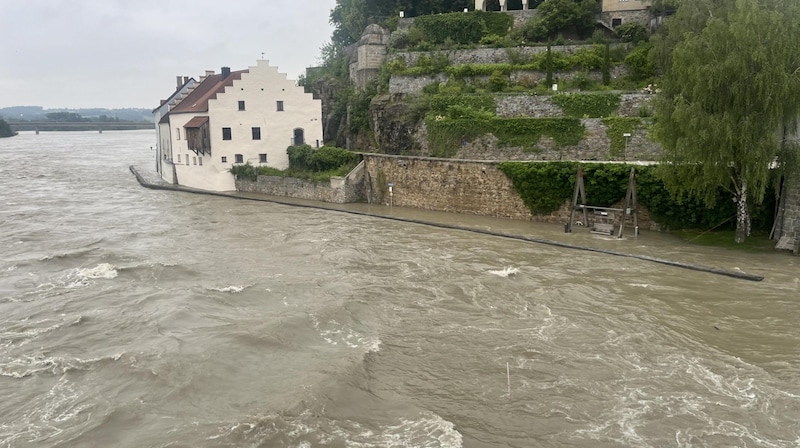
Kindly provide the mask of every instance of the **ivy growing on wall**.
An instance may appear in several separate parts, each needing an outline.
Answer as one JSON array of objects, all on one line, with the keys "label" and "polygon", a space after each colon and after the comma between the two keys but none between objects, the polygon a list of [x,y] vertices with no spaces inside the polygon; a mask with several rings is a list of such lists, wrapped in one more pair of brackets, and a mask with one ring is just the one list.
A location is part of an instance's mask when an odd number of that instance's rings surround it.
[{"label": "ivy growing on wall", "polygon": [[599,118],[614,115],[620,106],[621,95],[609,93],[590,93],[588,94],[557,94],[552,97],[552,101],[562,109],[566,116],[580,118]]},{"label": "ivy growing on wall", "polygon": [[493,134],[498,140],[500,145],[514,147],[520,147],[531,151],[543,136],[551,137],[558,147],[578,144],[584,136],[585,129],[579,119],[571,118],[501,118],[497,117],[483,118],[479,117],[467,119],[450,119],[445,117],[429,116],[426,120],[430,153],[435,157],[452,157],[458,150],[459,146],[484,135]]},{"label": "ivy growing on wall", "polygon": [[[736,210],[730,193],[719,190],[719,197],[714,208],[708,209],[703,202],[693,199],[675,197],[667,189],[658,176],[658,166],[636,166],[637,192],[638,203],[647,208],[652,218],[667,229],[733,229]],[[579,162],[503,162],[498,168],[510,179],[515,189],[534,215],[545,215],[556,211],[564,204],[572,200]],[[591,164],[584,164],[584,181],[588,204],[599,206],[612,206],[625,199],[631,167],[627,164]],[[754,211],[754,229],[769,231],[772,225],[774,201],[767,200]],[[766,198],[774,198],[774,194],[768,194]]]},{"label": "ivy growing on wall", "polygon": [[606,128],[606,132],[611,144],[610,143],[609,153],[612,158],[617,158],[624,155],[626,148],[626,138],[624,134],[631,134],[637,129],[643,126],[643,122],[640,118],[632,117],[623,117],[615,116],[613,117],[605,117],[602,121]]},{"label": "ivy growing on wall", "polygon": [[440,44],[450,41],[460,44],[474,44],[480,42],[482,38],[489,35],[506,36],[513,24],[513,17],[506,14],[493,14],[480,11],[465,13],[452,13],[420,16],[415,19],[414,27],[421,32],[425,40],[434,44]]},{"label": "ivy growing on wall", "polygon": [[479,111],[486,111],[494,113],[496,109],[496,103],[494,98],[490,95],[433,95],[430,100],[430,111],[435,114],[444,115],[448,115],[448,111],[454,106],[467,107]]}]

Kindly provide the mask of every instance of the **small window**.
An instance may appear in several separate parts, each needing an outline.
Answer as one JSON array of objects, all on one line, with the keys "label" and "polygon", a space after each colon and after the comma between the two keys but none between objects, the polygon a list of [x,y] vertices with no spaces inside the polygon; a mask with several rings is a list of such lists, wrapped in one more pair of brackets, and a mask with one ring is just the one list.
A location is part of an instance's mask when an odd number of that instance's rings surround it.
[{"label": "small window", "polygon": [[260,127],[253,127],[252,130],[252,139],[255,140],[261,140],[261,131]]},{"label": "small window", "polygon": [[198,165],[201,166],[203,165],[203,159],[202,157],[198,157]]},{"label": "small window", "polygon": [[241,154],[236,154],[235,157],[235,163],[244,163],[243,159],[243,155]]},{"label": "small window", "polygon": [[196,157],[192,157],[193,165],[197,165],[197,159]]},{"label": "small window", "polygon": [[179,153],[177,156],[177,164],[181,164],[181,156]]},{"label": "small window", "polygon": [[232,140],[231,128],[222,128],[222,135],[223,135],[222,139],[225,140]]},{"label": "small window", "polygon": [[181,139],[181,135],[180,128],[176,128],[176,140],[180,140]]},{"label": "small window", "polygon": [[615,28],[621,25],[622,23],[622,19],[620,18],[613,18],[612,21],[612,28]]},{"label": "small window", "polygon": [[240,111],[244,111],[245,109],[245,101],[238,101],[238,110]]},{"label": "small window", "polygon": [[259,162],[263,164],[266,164],[267,162],[267,154],[259,154]]},{"label": "small window", "polygon": [[221,163],[227,163],[227,156],[221,156]]},{"label": "small window", "polygon": [[188,154],[187,154],[185,158],[185,163],[188,167],[190,164],[190,160]]},{"label": "small window", "polygon": [[277,111],[281,112],[284,111],[284,101],[277,101]]}]

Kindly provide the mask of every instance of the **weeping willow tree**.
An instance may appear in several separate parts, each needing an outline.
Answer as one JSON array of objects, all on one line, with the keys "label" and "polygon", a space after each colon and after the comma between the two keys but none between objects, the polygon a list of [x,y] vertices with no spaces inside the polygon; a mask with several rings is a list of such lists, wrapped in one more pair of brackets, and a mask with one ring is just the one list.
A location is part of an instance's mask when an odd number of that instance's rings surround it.
[{"label": "weeping willow tree", "polygon": [[790,150],[784,129],[797,129],[797,114],[800,104],[800,28],[796,22],[800,10],[796,0],[686,0],[681,3],[675,16],[668,21],[665,33],[657,43],[663,72],[655,105],[654,135],[664,148],[660,172],[667,188],[678,197],[695,197],[704,200],[707,206],[713,207],[720,189],[730,192],[736,205],[736,242],[742,243],[751,233],[751,206],[762,202],[771,178],[770,169],[790,169]]}]

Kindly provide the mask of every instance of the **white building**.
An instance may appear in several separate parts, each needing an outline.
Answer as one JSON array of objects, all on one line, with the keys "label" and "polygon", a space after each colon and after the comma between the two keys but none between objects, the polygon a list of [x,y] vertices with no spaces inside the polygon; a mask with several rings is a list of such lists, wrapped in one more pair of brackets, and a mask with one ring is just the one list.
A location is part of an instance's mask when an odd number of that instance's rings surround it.
[{"label": "white building", "polygon": [[170,131],[174,179],[167,173],[161,173],[164,179],[186,187],[215,191],[235,191],[234,177],[229,171],[233,165],[249,163],[256,166],[268,166],[285,170],[289,164],[286,150],[290,145],[307,144],[318,148],[322,142],[321,101],[315,99],[265,60],[258,60],[257,65],[245,70],[232,72],[224,66],[221,73],[207,72],[193,90],[172,108],[166,117]]},{"label": "white building", "polygon": [[177,76],[177,90],[167,99],[162,101],[160,106],[152,111],[157,134],[156,161],[156,169],[159,174],[170,182],[174,182],[173,175],[170,129],[168,119],[169,109],[174,106],[193,89],[196,82],[193,78]]}]

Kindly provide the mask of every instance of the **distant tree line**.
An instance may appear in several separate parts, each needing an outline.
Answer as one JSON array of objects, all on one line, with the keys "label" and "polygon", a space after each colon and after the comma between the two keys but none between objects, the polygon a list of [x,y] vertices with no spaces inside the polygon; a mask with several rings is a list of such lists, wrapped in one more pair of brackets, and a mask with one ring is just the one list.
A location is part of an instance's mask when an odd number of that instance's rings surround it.
[{"label": "distant tree line", "polygon": [[16,133],[12,130],[7,122],[1,118],[0,119],[0,138],[10,137],[16,135]]}]

